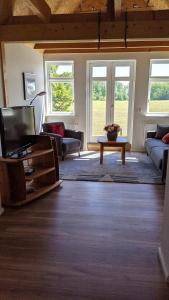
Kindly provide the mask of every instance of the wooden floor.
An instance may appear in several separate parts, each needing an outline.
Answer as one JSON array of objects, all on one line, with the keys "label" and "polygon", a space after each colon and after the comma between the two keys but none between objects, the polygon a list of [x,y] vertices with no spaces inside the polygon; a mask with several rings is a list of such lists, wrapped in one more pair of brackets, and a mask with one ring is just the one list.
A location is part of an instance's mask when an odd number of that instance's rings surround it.
[{"label": "wooden floor", "polygon": [[63,182],[63,187],[32,203],[19,209],[7,209],[0,219],[0,300],[44,300],[88,300],[107,300],[111,299],[120,300],[169,300],[169,288],[165,282],[157,256],[157,249],[160,241],[163,201],[163,186],[148,185],[81,182]]}]

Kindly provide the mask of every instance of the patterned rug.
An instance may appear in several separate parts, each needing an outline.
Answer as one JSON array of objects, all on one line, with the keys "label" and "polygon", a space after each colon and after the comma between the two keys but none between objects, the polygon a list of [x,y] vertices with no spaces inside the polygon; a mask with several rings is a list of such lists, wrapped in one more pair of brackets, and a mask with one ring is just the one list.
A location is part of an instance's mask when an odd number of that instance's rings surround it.
[{"label": "patterned rug", "polygon": [[161,175],[159,171],[155,168],[151,160],[145,153],[131,152],[126,152],[126,164],[122,166],[120,152],[104,152],[104,158],[103,163],[104,164],[100,165],[99,158],[99,152],[87,151],[82,152],[80,158],[76,155],[72,155],[68,156],[65,160],[60,162],[60,176],[63,180],[86,181],[114,182],[135,183],[160,184],[162,184],[161,179]]}]

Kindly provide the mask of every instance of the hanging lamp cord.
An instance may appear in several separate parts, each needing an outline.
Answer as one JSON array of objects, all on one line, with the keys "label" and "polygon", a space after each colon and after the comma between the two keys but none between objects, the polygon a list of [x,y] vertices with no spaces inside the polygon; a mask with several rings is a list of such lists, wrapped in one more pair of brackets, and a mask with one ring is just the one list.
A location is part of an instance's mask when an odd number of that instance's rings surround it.
[{"label": "hanging lamp cord", "polygon": [[125,48],[127,48],[127,41],[128,27],[128,13],[126,10],[125,15],[125,23],[124,36]]},{"label": "hanging lamp cord", "polygon": [[97,21],[98,19],[97,26],[98,24],[97,28],[98,42],[98,51],[100,49],[101,35],[101,31],[100,33],[101,29],[101,11],[98,12],[98,16]]}]

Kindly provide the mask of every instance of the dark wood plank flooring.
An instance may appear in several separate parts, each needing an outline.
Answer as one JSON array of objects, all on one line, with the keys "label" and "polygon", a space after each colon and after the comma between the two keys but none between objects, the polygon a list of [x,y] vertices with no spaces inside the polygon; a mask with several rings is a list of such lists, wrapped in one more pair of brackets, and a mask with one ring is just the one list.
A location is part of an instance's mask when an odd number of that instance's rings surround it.
[{"label": "dark wood plank flooring", "polygon": [[122,184],[83,182],[64,182],[63,187],[19,209],[6,209],[5,213],[0,218],[0,300],[37,300],[41,299],[50,300],[56,299],[61,300],[107,300],[111,299],[120,300],[169,300],[169,288],[165,282],[157,256],[157,251],[160,241],[162,219],[163,199],[164,187],[152,185]]}]

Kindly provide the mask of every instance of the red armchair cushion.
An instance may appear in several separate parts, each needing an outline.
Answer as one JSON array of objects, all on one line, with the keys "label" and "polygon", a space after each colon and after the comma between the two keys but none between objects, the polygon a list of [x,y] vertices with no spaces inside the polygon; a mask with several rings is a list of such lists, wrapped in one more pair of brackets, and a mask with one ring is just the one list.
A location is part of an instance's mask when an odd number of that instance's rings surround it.
[{"label": "red armchair cushion", "polygon": [[57,124],[49,124],[48,127],[48,131],[52,133],[58,134],[62,137],[64,137],[64,127],[60,124],[61,125]]},{"label": "red armchair cushion", "polygon": [[169,133],[168,133],[165,135],[164,136],[162,139],[162,140],[165,144],[169,144]]}]

